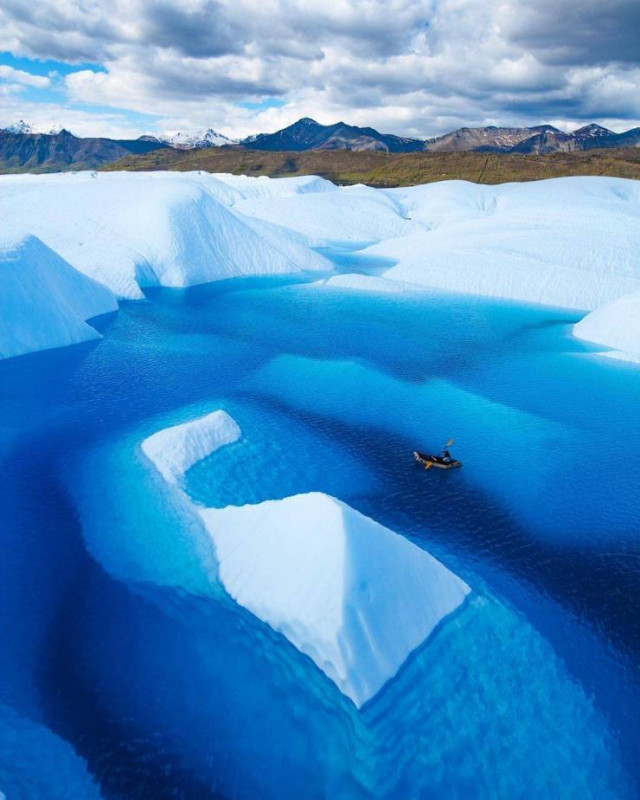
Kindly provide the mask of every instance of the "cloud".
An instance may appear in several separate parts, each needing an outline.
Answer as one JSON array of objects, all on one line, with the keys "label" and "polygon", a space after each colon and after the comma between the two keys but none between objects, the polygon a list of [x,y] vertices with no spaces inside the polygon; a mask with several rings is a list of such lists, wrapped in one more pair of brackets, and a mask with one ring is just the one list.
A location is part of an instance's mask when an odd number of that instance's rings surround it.
[{"label": "cloud", "polygon": [[0,81],[19,86],[20,87],[46,88],[51,85],[51,81],[49,77],[45,76],[35,75],[25,71],[16,69],[5,65],[0,65]]},{"label": "cloud", "polygon": [[605,65],[611,63],[639,64],[640,60],[640,3],[635,0],[522,0],[517,3],[511,2],[502,10],[502,19],[507,38],[516,46],[526,48],[536,52],[542,62],[567,66]]},{"label": "cloud", "polygon": [[[639,123],[640,49],[637,44],[640,15],[639,0],[407,0],[108,0],[41,0],[36,4],[4,0],[0,9],[0,48],[22,56],[99,64],[103,69],[81,69],[65,77],[66,101],[157,116],[156,128],[213,126],[236,137],[285,125],[306,114],[326,123],[342,119],[419,137],[437,134],[459,125],[520,124],[561,121],[570,127],[591,118],[621,129]],[[260,109],[260,100],[267,96],[281,100],[281,107]]]}]

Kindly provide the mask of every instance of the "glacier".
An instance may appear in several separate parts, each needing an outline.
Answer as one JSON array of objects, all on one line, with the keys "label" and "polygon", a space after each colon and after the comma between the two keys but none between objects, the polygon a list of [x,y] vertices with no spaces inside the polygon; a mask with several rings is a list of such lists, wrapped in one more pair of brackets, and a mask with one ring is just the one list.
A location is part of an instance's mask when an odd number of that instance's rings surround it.
[{"label": "glacier", "polygon": [[[571,334],[582,313],[452,294],[388,278],[392,258],[365,260],[345,247],[335,260],[337,271],[275,280],[235,280],[184,291],[155,291],[95,324],[105,337],[91,344],[2,362],[0,435],[6,478],[2,486],[3,702],[76,749],[75,781],[91,775],[106,796],[199,796],[202,785],[222,796],[386,798],[475,794],[516,797],[526,781],[538,795],[634,797],[638,732],[634,661],[616,652],[636,643],[638,595],[631,554],[637,531],[640,373],[592,356]],[[368,603],[398,579],[393,561],[378,575],[376,553],[401,534],[410,549],[431,554],[473,591],[429,633],[425,611],[408,606],[383,629]],[[245,197],[265,192],[274,204],[303,190],[313,198],[315,181],[192,176],[237,215]],[[20,757],[38,755],[32,739],[17,737],[0,789],[11,797],[49,780],[50,769]],[[412,460],[413,447],[436,448],[451,434],[465,467],[456,473],[425,473]],[[255,232],[309,246],[307,233],[244,215]],[[305,563],[286,556],[296,544],[320,569],[294,593]],[[626,456],[604,468],[594,454],[609,452],[612,441],[622,441]],[[459,591],[447,576],[419,590]],[[361,611],[352,626],[339,590]],[[421,641],[405,661],[405,629]],[[468,191],[470,215],[485,189]],[[327,198],[344,190],[318,182]],[[422,235],[437,223],[425,210]]]},{"label": "glacier", "polygon": [[245,218],[220,199],[219,194],[232,203],[235,197],[226,185],[209,176],[171,174],[79,173],[72,174],[8,176],[0,183],[0,211],[6,231],[36,236],[78,270],[108,287],[121,299],[141,299],[143,287],[156,286],[181,287],[244,275],[269,275],[311,270],[329,270],[331,266],[324,258],[303,245],[294,237],[279,236],[277,241],[260,233],[265,227]]},{"label": "glacier", "polygon": [[[4,285],[4,304],[28,309],[0,338],[0,352],[11,356],[93,338],[82,309],[55,291],[45,305],[37,287],[62,283],[60,261],[109,290],[119,300],[142,299],[147,287],[184,287],[241,276],[331,274],[337,265],[320,250],[343,247],[358,251],[362,266],[349,275],[338,274],[315,287],[403,294],[421,291],[449,291],[589,312],[640,290],[640,191],[636,181],[601,177],[566,178],[491,186],[452,181],[384,191],[366,186],[339,187],[317,176],[272,179],[206,173],[82,173],[43,175],[8,175],[0,180],[0,214],[3,220],[3,238],[14,245],[33,237],[51,252],[51,265],[46,268],[43,250]],[[617,349],[632,353],[640,350],[636,334],[627,326],[632,341]],[[113,310],[115,301],[105,293],[98,313]],[[594,319],[575,333],[584,338]]]},{"label": "glacier", "polygon": [[[191,502],[192,509],[198,513],[214,546],[219,580],[230,597],[287,638],[301,652],[308,656],[358,708],[372,698],[397,672],[410,654],[427,639],[439,623],[462,604],[470,588],[426,551],[335,498],[318,491],[241,507],[207,508]],[[198,461],[241,437],[240,427],[225,411],[217,410],[206,415],[156,432],[142,442],[142,451],[166,481],[187,498],[182,482],[185,472]]]},{"label": "glacier", "polygon": [[389,191],[403,206],[407,215],[423,224],[426,229],[409,236],[372,245],[365,253],[395,259],[397,263],[384,273],[384,277],[432,288],[578,310],[590,310],[640,288],[640,272],[637,255],[640,244],[640,188],[637,181],[605,178],[562,178],[530,183],[480,186],[457,181]]}]

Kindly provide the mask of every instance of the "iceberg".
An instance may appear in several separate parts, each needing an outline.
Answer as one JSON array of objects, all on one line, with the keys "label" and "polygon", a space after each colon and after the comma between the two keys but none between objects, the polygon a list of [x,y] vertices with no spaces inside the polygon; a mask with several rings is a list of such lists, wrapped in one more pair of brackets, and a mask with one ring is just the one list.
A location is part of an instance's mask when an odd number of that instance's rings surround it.
[{"label": "iceberg", "polygon": [[577,338],[612,349],[603,352],[606,356],[623,360],[640,363],[640,291],[622,297],[591,312],[574,326],[573,333]]},{"label": "iceberg", "polygon": [[117,310],[117,301],[109,289],[80,273],[33,235],[16,240],[3,238],[0,242],[0,358],[16,356],[40,350],[50,349],[100,338],[100,334],[85,321],[94,317]]},{"label": "iceberg", "polygon": [[[191,509],[198,514],[213,544],[220,583],[231,598],[289,640],[302,653],[308,656],[358,708],[375,696],[396,673],[412,652],[427,640],[438,624],[459,607],[471,589],[426,551],[335,498],[318,491],[241,507],[206,508],[191,501]],[[143,441],[142,450],[171,488],[189,498],[182,484],[185,472],[199,460],[241,437],[239,426],[226,412],[219,410],[192,421],[161,430]]]}]

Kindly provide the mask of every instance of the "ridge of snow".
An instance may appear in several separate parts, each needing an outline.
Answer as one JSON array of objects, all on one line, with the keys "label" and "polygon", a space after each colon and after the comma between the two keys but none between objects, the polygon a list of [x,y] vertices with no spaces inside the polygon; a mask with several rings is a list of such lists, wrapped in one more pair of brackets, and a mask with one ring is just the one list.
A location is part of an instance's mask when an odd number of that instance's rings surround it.
[{"label": "ridge of snow", "polygon": [[414,222],[405,218],[399,213],[398,204],[389,196],[378,190],[365,186],[353,186],[345,188],[336,187],[336,191],[319,191],[275,198],[251,198],[239,202],[236,207],[244,214],[293,230],[306,237],[312,247],[344,243],[366,244],[399,237],[405,237],[421,227]]},{"label": "ridge of snow", "polygon": [[6,132],[14,134],[35,134],[56,135],[64,129],[60,126],[53,126],[48,128],[45,126],[32,124],[21,119],[16,123],[11,124],[2,129]]},{"label": "ridge of snow", "polygon": [[389,239],[364,250],[363,255],[390,258],[397,262],[382,277],[426,287],[588,311],[623,295],[640,289],[640,267],[637,256],[640,246],[640,183],[632,180],[596,177],[549,179],[530,183],[485,186],[453,181],[385,192],[403,205],[407,216],[423,224],[423,229],[401,238]]}]

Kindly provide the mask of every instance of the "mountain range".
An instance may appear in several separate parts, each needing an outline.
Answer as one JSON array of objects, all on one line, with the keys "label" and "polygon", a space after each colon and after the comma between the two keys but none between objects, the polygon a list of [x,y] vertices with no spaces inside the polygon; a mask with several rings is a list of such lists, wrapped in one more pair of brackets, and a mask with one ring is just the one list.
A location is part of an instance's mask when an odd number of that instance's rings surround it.
[{"label": "mountain range", "polygon": [[104,138],[78,138],[65,129],[58,132],[46,133],[17,133],[5,129],[0,131],[0,170],[6,172],[47,172],[64,171],[70,169],[92,169],[106,163],[112,162],[131,154],[142,154],[160,148],[168,148],[167,144],[144,137],[132,140],[119,140]]},{"label": "mountain range", "polygon": [[550,125],[527,127],[497,127],[461,128],[445,135],[425,140],[383,134],[372,128],[355,126],[340,122],[330,125],[322,125],[309,118],[304,118],[275,133],[252,136],[237,142],[211,129],[190,133],[181,132],[165,136],[142,136],[138,139],[80,138],[63,129],[40,133],[23,121],[0,130],[0,171],[9,172],[40,171],[52,172],[73,169],[92,169],[130,155],[145,154],[159,149],[188,150],[218,147],[251,150],[295,152],[341,150],[399,153],[429,152],[433,153],[466,152],[526,154],[540,154],[640,146],[640,127],[621,133],[616,133],[594,123],[566,133]]}]

